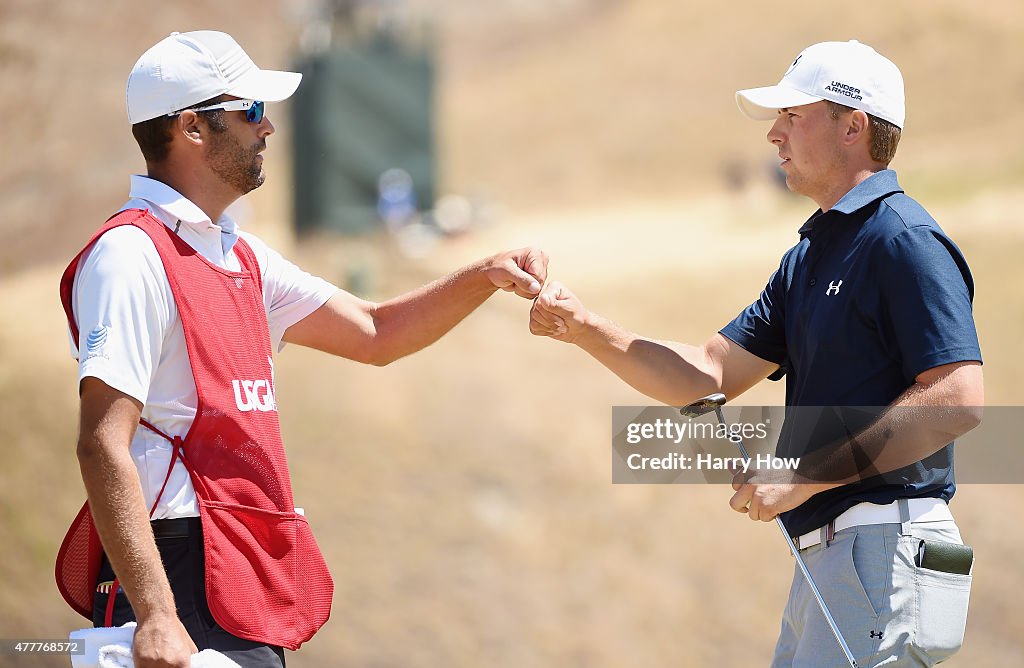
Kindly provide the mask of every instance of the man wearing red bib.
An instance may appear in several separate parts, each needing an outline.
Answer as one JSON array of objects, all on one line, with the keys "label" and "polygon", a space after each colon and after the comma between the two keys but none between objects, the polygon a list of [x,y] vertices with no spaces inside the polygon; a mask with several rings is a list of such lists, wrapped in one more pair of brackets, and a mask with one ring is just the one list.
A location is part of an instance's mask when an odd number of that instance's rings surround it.
[{"label": "man wearing red bib", "polygon": [[71,606],[99,626],[137,620],[133,655],[137,667],[187,666],[196,649],[215,648],[244,666],[284,666],[283,648],[296,649],[328,620],[333,589],[332,580],[303,514],[295,509],[279,427],[272,354],[289,342],[380,366],[432,344],[500,288],[532,299],[546,278],[547,257],[533,248],[488,257],[413,292],[382,303],[366,302],[300,270],[252,235],[242,232],[224,211],[235,200],[263,183],[262,153],[274,131],[264,104],[289,98],[299,84],[300,74],[260,70],[228,34],[203,30],[169,36],[142,55],[128,79],[127,102],[132,131],[146,160],[148,176],[132,176],[130,200],[95,235],[66,269],[60,292],[79,365],[81,416],[78,455],[88,500],[69,530],[57,558],[57,587]]}]

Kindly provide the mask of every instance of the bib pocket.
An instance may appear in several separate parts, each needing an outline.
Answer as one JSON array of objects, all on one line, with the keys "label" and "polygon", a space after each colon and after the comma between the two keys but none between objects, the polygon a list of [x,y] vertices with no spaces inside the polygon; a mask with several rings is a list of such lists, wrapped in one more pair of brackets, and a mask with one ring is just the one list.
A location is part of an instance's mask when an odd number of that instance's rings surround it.
[{"label": "bib pocket", "polygon": [[242,638],[296,649],[320,628],[329,616],[333,587],[326,565],[304,517],[296,512],[271,511],[230,503],[200,500],[204,540],[206,593],[210,611],[219,625],[229,632]]}]

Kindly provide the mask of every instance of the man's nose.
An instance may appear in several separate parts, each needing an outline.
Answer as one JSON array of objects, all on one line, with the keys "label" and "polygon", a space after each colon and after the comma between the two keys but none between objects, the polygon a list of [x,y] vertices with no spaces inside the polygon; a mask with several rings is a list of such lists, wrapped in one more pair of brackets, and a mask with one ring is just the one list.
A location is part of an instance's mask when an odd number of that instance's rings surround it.
[{"label": "man's nose", "polygon": [[767,140],[772,144],[780,144],[784,139],[784,135],[781,130],[780,126],[781,116],[773,122],[772,126],[767,134]]},{"label": "man's nose", "polygon": [[268,115],[264,115],[263,119],[261,121],[259,131],[259,136],[263,138],[267,137],[275,132],[275,127],[270,120]]}]

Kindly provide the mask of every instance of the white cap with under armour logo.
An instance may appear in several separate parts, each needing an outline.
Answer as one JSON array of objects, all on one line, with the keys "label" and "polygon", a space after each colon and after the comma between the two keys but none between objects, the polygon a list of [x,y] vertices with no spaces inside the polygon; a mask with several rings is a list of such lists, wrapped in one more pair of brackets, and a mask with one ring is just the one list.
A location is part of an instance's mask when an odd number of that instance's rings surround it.
[{"label": "white cap with under armour logo", "polygon": [[134,124],[184,109],[222,94],[228,94],[239,98],[272,102],[286,99],[297,89],[302,74],[260,69],[230,35],[216,31],[194,31],[182,33],[175,32],[146,51],[139,59],[128,78],[126,96],[129,121]]},{"label": "white cap with under armour logo", "polygon": [[812,45],[799,54],[777,85],[736,91],[736,101],[741,111],[749,117],[758,120],[770,120],[775,118],[779,109],[799,106],[823,100],[828,100],[858,109],[894,124],[902,129],[905,121],[905,102],[903,77],[897,66],[872,48],[855,40],[845,42],[825,42]]}]

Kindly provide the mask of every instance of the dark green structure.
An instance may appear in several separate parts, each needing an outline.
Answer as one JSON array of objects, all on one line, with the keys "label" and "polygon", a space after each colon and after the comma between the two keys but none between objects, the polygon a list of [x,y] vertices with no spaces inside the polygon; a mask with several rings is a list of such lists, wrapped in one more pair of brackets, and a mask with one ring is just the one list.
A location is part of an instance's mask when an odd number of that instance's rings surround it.
[{"label": "dark green structure", "polygon": [[413,178],[417,206],[421,211],[432,207],[435,194],[434,132],[434,62],[427,51],[405,47],[393,40],[381,39],[365,45],[338,48],[307,58],[297,66],[304,78],[292,100],[294,167],[295,224],[298,230],[329,229],[349,233],[367,232],[379,226],[377,208],[379,176],[392,167],[407,171]]}]

